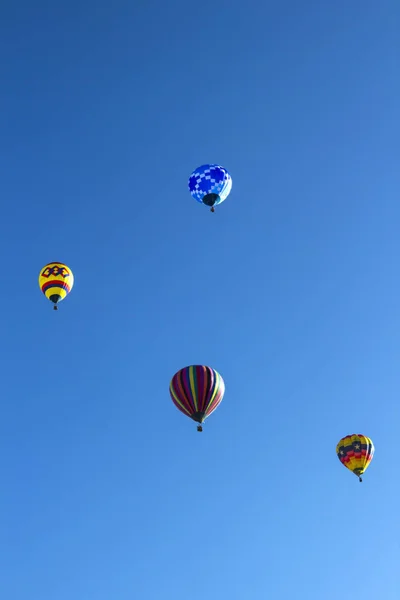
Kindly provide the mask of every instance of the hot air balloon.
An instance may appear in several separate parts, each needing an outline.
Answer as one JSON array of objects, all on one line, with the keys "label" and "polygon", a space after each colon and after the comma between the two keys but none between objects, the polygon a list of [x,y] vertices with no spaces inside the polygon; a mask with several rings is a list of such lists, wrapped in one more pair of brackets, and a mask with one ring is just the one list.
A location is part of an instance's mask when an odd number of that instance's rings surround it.
[{"label": "hot air balloon", "polygon": [[188,184],[190,192],[193,198],[199,202],[211,207],[211,212],[214,212],[214,207],[221,203],[226,199],[230,192],[232,187],[232,180],[230,175],[224,167],[216,164],[207,164],[197,168],[190,176]]},{"label": "hot air balloon", "polygon": [[54,310],[58,309],[57,304],[67,296],[73,287],[74,281],[74,277],[72,271],[65,264],[57,262],[52,262],[43,267],[39,276],[39,287],[47,298],[54,303]]},{"label": "hot air balloon", "polygon": [[336,450],[337,455],[342,464],[360,478],[359,481],[362,482],[362,475],[368,467],[374,455],[374,446],[371,439],[361,434],[351,434],[341,439],[337,445]]},{"label": "hot air balloon", "polygon": [[203,430],[201,425],[205,420],[215,410],[222,400],[225,392],[225,384],[220,374],[210,367],[201,365],[194,365],[183,368],[174,375],[171,381],[169,390],[172,400],[177,408],[184,414],[200,424],[196,429],[200,432]]}]

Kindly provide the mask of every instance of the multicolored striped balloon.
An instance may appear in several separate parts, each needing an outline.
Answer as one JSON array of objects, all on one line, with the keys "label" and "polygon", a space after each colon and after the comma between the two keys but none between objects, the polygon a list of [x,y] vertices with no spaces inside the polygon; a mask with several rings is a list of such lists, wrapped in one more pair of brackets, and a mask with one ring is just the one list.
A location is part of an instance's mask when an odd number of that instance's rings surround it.
[{"label": "multicolored striped balloon", "polygon": [[359,477],[360,483],[362,480],[361,474],[362,475],[368,467],[374,455],[374,446],[371,439],[361,434],[351,434],[341,439],[337,445],[336,450],[337,455],[342,464],[356,475]]},{"label": "multicolored striped balloon", "polygon": [[202,365],[192,365],[184,368],[177,372],[173,377],[170,384],[170,393],[172,400],[177,408],[184,414],[200,424],[197,429],[202,432],[201,425],[208,416],[215,410],[222,400],[225,392],[225,384],[220,374],[210,367]]},{"label": "multicolored striped balloon", "polygon": [[72,288],[74,283],[74,277],[71,269],[62,263],[56,262],[51,262],[46,265],[42,269],[39,276],[39,287],[47,298],[54,303],[54,310],[57,310],[57,303],[64,299],[68,295]]}]

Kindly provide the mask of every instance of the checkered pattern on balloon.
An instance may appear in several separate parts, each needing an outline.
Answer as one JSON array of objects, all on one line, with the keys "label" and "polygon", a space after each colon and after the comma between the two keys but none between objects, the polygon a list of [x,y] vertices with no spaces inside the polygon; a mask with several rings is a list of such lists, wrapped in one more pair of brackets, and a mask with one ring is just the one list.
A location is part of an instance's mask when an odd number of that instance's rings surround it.
[{"label": "checkered pattern on balloon", "polygon": [[[191,195],[198,202],[211,206],[216,206],[224,201],[230,193],[232,186],[232,180],[230,175],[225,168],[215,164],[208,164],[200,167],[191,174],[188,184]],[[210,196],[215,194],[216,198],[212,198],[212,204],[208,204],[207,200]]]}]

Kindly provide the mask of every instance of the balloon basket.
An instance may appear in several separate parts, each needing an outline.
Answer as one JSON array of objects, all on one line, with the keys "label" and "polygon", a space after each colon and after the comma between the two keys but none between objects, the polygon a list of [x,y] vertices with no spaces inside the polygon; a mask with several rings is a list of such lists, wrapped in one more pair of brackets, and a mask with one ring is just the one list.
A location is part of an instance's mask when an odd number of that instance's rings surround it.
[{"label": "balloon basket", "polygon": [[202,426],[200,424],[197,428],[198,433],[199,432],[202,432],[203,430]]}]

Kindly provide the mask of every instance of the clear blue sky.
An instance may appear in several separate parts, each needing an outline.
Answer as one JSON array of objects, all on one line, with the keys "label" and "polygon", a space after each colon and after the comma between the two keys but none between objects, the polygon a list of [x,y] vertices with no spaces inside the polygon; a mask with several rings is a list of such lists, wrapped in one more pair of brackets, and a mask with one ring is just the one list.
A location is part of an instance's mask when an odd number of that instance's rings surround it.
[{"label": "clear blue sky", "polygon": [[[398,600],[400,593],[399,483],[397,469],[400,373],[399,253],[399,107],[400,8],[397,0],[338,2],[250,2],[73,1],[62,3],[21,1],[2,8],[0,21],[1,75],[0,113],[1,175],[0,259],[2,278],[0,465],[0,598],[6,600],[352,600]],[[199,435],[195,424],[178,412],[169,398],[169,380],[178,369],[191,363],[208,363],[222,374],[226,383],[225,399]],[[191,170],[208,161],[227,166],[234,180],[232,194],[213,214],[192,199],[186,186]],[[338,462],[334,446],[343,435],[359,431],[373,438],[377,452],[362,484]],[[56,313],[37,287],[39,269],[53,259],[66,262],[75,274],[75,288]]]}]

